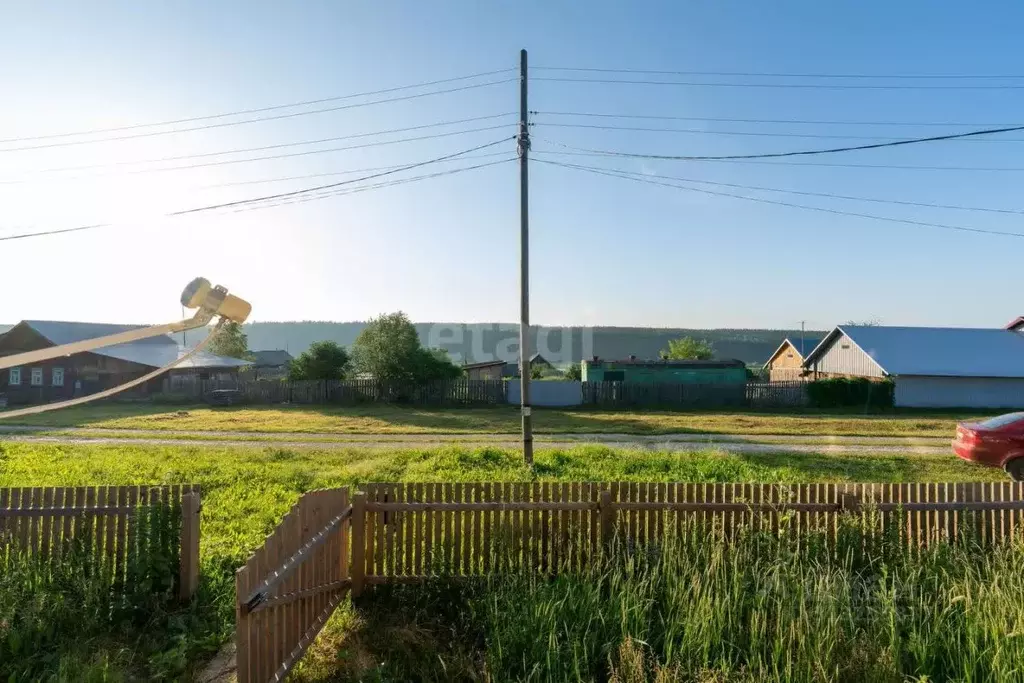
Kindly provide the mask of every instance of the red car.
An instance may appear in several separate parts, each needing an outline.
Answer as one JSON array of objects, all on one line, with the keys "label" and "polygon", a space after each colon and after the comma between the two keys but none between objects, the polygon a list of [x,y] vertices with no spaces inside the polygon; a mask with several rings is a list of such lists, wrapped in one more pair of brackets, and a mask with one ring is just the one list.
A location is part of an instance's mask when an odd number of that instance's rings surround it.
[{"label": "red car", "polygon": [[987,466],[1003,468],[1015,481],[1024,481],[1024,412],[1018,412],[1003,415],[977,422],[968,422],[958,424],[952,446],[954,453],[962,459]]}]

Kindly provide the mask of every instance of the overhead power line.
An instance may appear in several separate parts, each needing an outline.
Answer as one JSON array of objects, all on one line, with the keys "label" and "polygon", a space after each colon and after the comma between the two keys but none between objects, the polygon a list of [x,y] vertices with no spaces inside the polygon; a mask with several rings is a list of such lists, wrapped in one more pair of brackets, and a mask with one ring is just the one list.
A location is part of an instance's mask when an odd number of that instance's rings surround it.
[{"label": "overhead power line", "polygon": [[[200,186],[200,189],[207,189],[236,186],[263,184],[345,175],[350,175],[358,173],[364,173],[401,168],[404,164],[395,164],[395,165],[361,168],[300,175],[265,178],[251,180],[235,181],[211,184]],[[492,152],[481,154],[460,156],[458,160],[490,158],[507,155],[503,152]]]},{"label": "overhead power line", "polygon": [[515,113],[504,113],[449,120],[398,128],[316,139],[226,150],[137,160],[129,160],[100,164],[44,169],[35,172],[41,173],[57,172],[168,162],[227,155],[318,144],[385,135],[486,120],[511,116]]},{"label": "overhead power line", "polygon": [[[123,172],[125,175],[182,170],[207,167],[229,165],[304,156],[405,143],[497,130],[509,127],[511,123],[489,126],[381,141],[376,141],[352,145],[237,159],[230,159],[164,167],[137,169]],[[116,162],[112,164],[104,164],[46,169],[36,172],[43,173],[86,170],[133,164],[151,163],[174,160],[174,157],[169,158],[132,162]],[[251,148],[251,150],[240,150],[194,155],[198,158],[214,155],[230,154],[257,150],[262,148]],[[263,147],[267,149],[288,146],[310,144],[327,141],[322,140]],[[339,140],[363,137],[371,134],[334,138]],[[190,154],[176,159],[194,158]]]},{"label": "overhead power line", "polygon": [[350,94],[240,110],[215,114],[138,124],[51,134],[0,139],[0,143],[6,143],[50,139],[132,130],[143,128],[173,125],[278,110],[377,95],[430,86],[508,73],[515,70],[508,68],[443,79]]},{"label": "overhead power line", "polygon": [[959,126],[982,127],[999,127],[1020,125],[1020,122],[1002,123],[961,122],[949,121],[945,122],[873,121],[785,119],[723,118],[719,117],[661,115],[631,114],[564,111],[531,111],[532,116],[584,117],[624,119],[699,121],[738,123],[812,125],[886,126],[921,126],[950,127]]},{"label": "overhead power line", "polygon": [[611,156],[672,160],[717,160],[773,158],[814,155],[873,149],[960,139],[1024,130],[1024,125],[999,128],[990,128],[960,133],[908,139],[871,144],[808,150],[740,155],[697,156],[693,155],[664,155],[633,153],[574,147],[570,145],[540,138],[546,142],[577,151],[594,152]]},{"label": "overhead power line", "polygon": [[175,134],[276,120],[298,117],[402,101],[469,90],[497,85],[518,80],[513,78],[499,80],[401,96],[322,108],[247,119],[239,121],[229,121],[168,130],[153,131],[122,136],[44,144],[0,149],[0,152],[24,151],[134,139]]},{"label": "overhead power line", "polygon": [[966,74],[877,74],[855,73],[757,72],[678,70],[662,70],[606,68],[567,67],[549,66],[532,66],[533,70],[608,73],[627,73],[666,75],[734,77],[770,77],[793,78],[844,79],[883,79],[905,80],[928,79],[993,79],[1008,80],[1024,78],[1024,75]]},{"label": "overhead power line", "polygon": [[[209,211],[254,205],[258,208],[267,208],[275,205],[275,201],[287,198],[299,197],[326,190],[351,185],[419,167],[449,160],[514,139],[509,137],[476,147],[439,157],[349,180],[293,191],[210,205],[168,213],[164,217],[173,217]],[[112,223],[101,223],[68,228],[1,236],[0,241],[9,241],[113,227]],[[469,168],[450,169],[445,172],[424,175],[416,180],[430,178],[492,165],[502,162],[493,162]],[[332,193],[321,193],[321,199]],[[413,182],[413,178],[406,178],[405,182]]]},{"label": "overhead power line", "polygon": [[[897,137],[873,135],[869,136],[857,135],[777,132],[741,131],[725,131],[698,129],[686,129],[657,127],[623,126],[547,122],[534,122],[532,126],[608,130],[613,130],[644,132],[659,132],[706,135],[798,138],[821,139],[848,139],[894,141],[904,141],[907,137]],[[964,141],[997,143],[1010,142],[1024,142],[1024,139],[1012,138],[982,139],[968,139]]]},{"label": "overhead power line", "polygon": [[546,160],[537,160],[542,163],[612,177],[688,191],[726,197],[767,204],[847,216],[926,227],[958,231],[1024,238],[1024,234],[1018,233],[920,221],[820,207],[798,204],[705,189],[684,186],[643,178],[612,170]]},{"label": "overhead power line", "polygon": [[737,88],[780,89],[821,89],[844,90],[1015,90],[1024,89],[1024,84],[1002,85],[931,85],[855,84],[815,83],[742,83],[720,82],[669,81],[639,79],[599,79],[568,77],[536,77],[533,81],[604,84],[677,86],[690,87]]},{"label": "overhead power line", "polygon": [[[777,166],[848,168],[899,170],[919,170],[969,172],[1024,172],[1024,167],[990,167],[956,166],[904,165],[886,164],[860,164],[821,162],[808,162],[777,160],[732,160],[710,159],[682,160],[685,161],[696,161],[708,163],[720,163]],[[598,152],[535,150],[531,153],[542,155],[592,157],[608,158],[609,154]],[[533,138],[544,142],[544,138]]]},{"label": "overhead power line", "polygon": [[286,192],[206,206],[174,212],[167,215],[172,216],[191,214],[200,212],[273,200],[288,197],[296,196],[357,183],[432,164],[463,156],[504,143],[515,138],[513,136],[503,138],[481,145],[443,156],[412,164],[388,171],[384,171],[354,179]]},{"label": "overhead power line", "polygon": [[[1018,209],[1007,209],[898,200],[875,198],[829,193],[793,190],[751,185],[747,185],[656,174],[652,174],[614,169],[603,169],[624,175],[630,175],[642,178],[652,178],[739,189],[833,199],[918,207],[938,209],[985,212],[1004,214],[1024,215],[1024,210]],[[570,165],[582,169],[598,168],[576,165]]]},{"label": "overhead power line", "polygon": [[323,199],[335,196],[345,196],[371,190],[406,184],[423,180],[446,176],[503,164],[517,160],[517,157],[509,157],[504,153],[505,158],[499,160],[420,175],[386,181],[372,184],[326,191],[294,198],[289,198],[248,207],[234,209],[234,212],[242,212]]}]

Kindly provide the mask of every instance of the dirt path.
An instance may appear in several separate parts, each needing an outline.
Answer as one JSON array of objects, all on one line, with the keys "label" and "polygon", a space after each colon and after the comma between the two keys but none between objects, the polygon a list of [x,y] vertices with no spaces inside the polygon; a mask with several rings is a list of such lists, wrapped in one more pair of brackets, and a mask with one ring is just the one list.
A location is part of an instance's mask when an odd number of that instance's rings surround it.
[{"label": "dirt path", "polygon": [[[133,428],[71,427],[41,427],[18,425],[0,425],[0,439],[17,440],[21,437],[56,438],[69,441],[125,438],[135,441],[172,442],[190,441],[224,443],[236,441],[248,443],[269,442],[274,443],[297,442],[309,443],[336,442],[340,444],[360,444],[364,443],[433,445],[454,443],[479,445],[517,441],[517,433],[457,434],[432,433],[394,434],[315,432],[202,430],[150,430]],[[859,436],[680,433],[649,435],[618,433],[535,433],[535,440],[539,442],[625,444],[696,443],[718,445],[739,443],[772,444],[855,445],[948,448],[950,437]]]},{"label": "dirt path", "polygon": [[[463,435],[458,438],[440,435],[361,435],[329,440],[314,440],[299,438],[283,438],[277,433],[270,439],[257,440],[188,438],[182,439],[141,436],[130,438],[70,434],[51,435],[14,434],[4,437],[5,441],[60,444],[137,444],[188,447],[250,447],[334,449],[413,449],[451,444],[467,447],[483,447],[516,448],[520,444],[514,435]],[[607,445],[622,448],[662,451],[722,451],[740,453],[808,452],[813,453],[889,453],[944,454],[951,452],[945,441],[926,443],[894,443],[808,442],[795,440],[765,442],[758,437],[748,437],[755,440],[693,438],[706,435],[691,435],[648,437],[625,435],[543,435],[534,439],[538,448],[566,449],[587,444]]]}]

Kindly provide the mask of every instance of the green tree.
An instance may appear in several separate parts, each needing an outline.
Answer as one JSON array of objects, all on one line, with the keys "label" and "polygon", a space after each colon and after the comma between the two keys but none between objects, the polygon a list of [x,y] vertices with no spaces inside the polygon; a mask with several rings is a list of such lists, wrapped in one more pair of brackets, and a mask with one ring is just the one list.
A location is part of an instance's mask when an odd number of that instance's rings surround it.
[{"label": "green tree", "polygon": [[240,324],[233,322],[227,322],[219,330],[207,346],[208,351],[216,355],[249,360],[253,356],[249,353],[247,337]]},{"label": "green tree", "polygon": [[420,383],[443,379],[451,379],[461,375],[461,369],[450,361],[446,351],[439,349],[426,349],[422,347],[414,326],[404,312],[398,312],[371,319],[353,343],[353,364],[358,372],[368,374],[379,380]]},{"label": "green tree", "polygon": [[683,337],[678,339],[669,341],[668,349],[662,351],[663,358],[675,360],[709,360],[713,358],[714,354],[712,344],[706,340],[689,337]]},{"label": "green tree", "polygon": [[314,343],[297,358],[292,361],[289,367],[289,380],[340,380],[344,378],[350,362],[349,355],[345,348],[333,341],[320,341]]},{"label": "green tree", "polygon": [[582,376],[582,371],[580,363],[571,363],[564,372],[564,379],[576,381],[580,381]]}]

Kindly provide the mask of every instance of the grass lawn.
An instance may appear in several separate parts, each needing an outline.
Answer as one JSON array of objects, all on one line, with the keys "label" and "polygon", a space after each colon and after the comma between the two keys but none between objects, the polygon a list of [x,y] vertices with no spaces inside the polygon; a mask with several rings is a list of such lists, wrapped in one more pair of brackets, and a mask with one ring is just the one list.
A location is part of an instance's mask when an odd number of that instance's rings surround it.
[{"label": "grass lawn", "polygon": [[[10,423],[46,427],[79,427],[137,429],[152,431],[191,430],[237,432],[282,432],[334,434],[428,434],[517,433],[520,427],[519,411],[512,407],[439,409],[410,408],[380,405],[349,407],[302,406],[290,407],[211,408],[203,406],[177,407],[109,403],[46,413],[14,420]],[[633,434],[702,433],[717,434],[940,437],[951,438],[957,421],[976,417],[977,413],[915,413],[890,415],[700,412],[645,411],[641,412],[539,409],[534,412],[534,430],[543,433],[622,433]]]},{"label": "grass lawn", "polygon": [[[950,456],[903,454],[824,455],[803,453],[733,455],[709,452],[681,453],[618,450],[597,446],[537,451],[535,474],[522,467],[516,451],[482,448],[454,448],[390,451],[249,448],[173,447],[145,446],[127,441],[114,445],[59,445],[0,442],[0,486],[117,485],[196,482],[203,485],[201,602],[179,617],[175,633],[149,636],[157,644],[163,636],[175,658],[153,656],[164,670],[186,672],[227,638],[233,623],[233,572],[273,527],[302,493],[312,489],[370,481],[524,481],[535,477],[550,480],[610,480],[703,482],[952,481],[1003,480],[1002,471],[971,466]],[[131,657],[132,640],[112,638],[106,666],[113,667],[112,679],[152,676],[151,664]],[[345,614],[341,614],[333,632],[335,638],[344,637]],[[212,416],[229,416],[243,411],[211,411]]]}]

